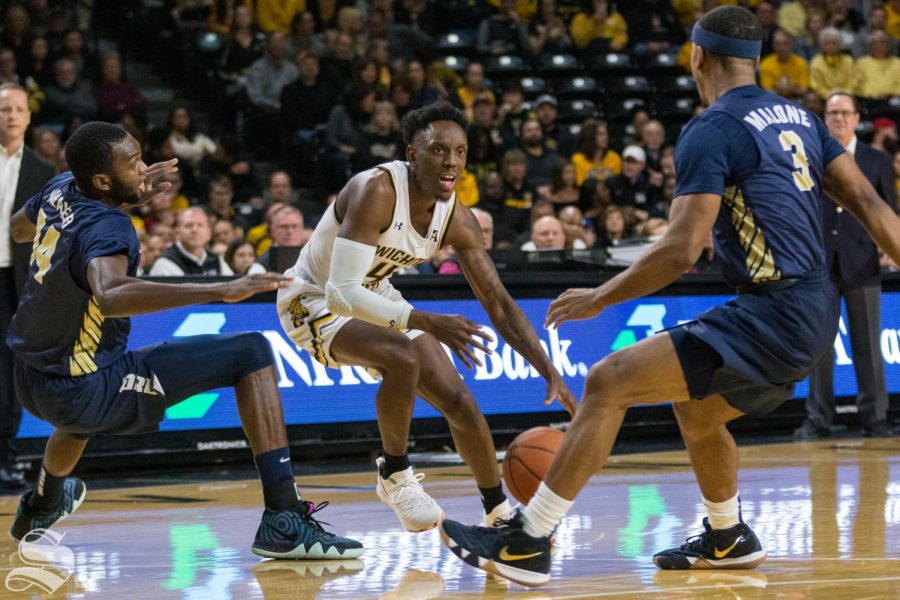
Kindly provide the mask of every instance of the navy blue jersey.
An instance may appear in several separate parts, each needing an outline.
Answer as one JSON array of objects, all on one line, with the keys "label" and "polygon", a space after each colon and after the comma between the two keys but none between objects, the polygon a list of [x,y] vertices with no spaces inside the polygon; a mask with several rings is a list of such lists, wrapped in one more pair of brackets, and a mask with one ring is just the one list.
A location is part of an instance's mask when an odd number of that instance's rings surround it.
[{"label": "navy blue jersey", "polygon": [[749,285],[787,278],[801,277],[813,271],[825,269],[825,255],[821,225],[823,174],[825,167],[844,151],[816,116],[792,102],[752,85],[730,89],[683,130],[676,148],[676,196],[691,194],[713,194],[722,196],[722,204],[714,228],[716,251],[725,278],[733,285]]},{"label": "navy blue jersey", "polygon": [[30,198],[24,207],[28,218],[36,223],[36,234],[29,266],[29,277],[9,331],[8,343],[18,358],[38,371],[64,376],[80,376],[96,372],[120,358],[124,353],[130,328],[129,318],[105,318],[91,292],[87,277],[87,265],[94,258],[119,254],[128,255],[128,275],[135,275],[139,261],[140,245],[129,216],[122,211],[80,193],[70,172],[51,179],[39,195]]}]

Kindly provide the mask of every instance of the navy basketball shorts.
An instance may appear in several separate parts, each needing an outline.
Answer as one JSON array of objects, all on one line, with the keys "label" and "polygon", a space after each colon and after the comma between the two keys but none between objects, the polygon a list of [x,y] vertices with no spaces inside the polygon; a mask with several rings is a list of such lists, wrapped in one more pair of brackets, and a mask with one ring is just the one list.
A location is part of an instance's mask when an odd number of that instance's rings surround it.
[{"label": "navy basketball shorts", "polygon": [[793,396],[795,384],[804,378],[829,351],[836,336],[839,317],[839,301],[836,289],[825,274],[817,271],[806,275],[792,286],[765,294],[743,293],[725,304],[709,310],[690,321],[668,330],[681,364],[691,398],[699,399],[719,394],[733,407],[746,414],[765,415]]},{"label": "navy basketball shorts", "polygon": [[79,377],[58,377],[39,372],[16,359],[14,374],[17,394],[22,404],[29,412],[60,430],[84,438],[99,434],[130,435],[157,431],[166,409],[200,392],[222,387],[233,387],[245,376],[274,363],[270,345],[261,333],[251,332],[194,336],[144,347],[124,354],[119,360],[95,373]]}]

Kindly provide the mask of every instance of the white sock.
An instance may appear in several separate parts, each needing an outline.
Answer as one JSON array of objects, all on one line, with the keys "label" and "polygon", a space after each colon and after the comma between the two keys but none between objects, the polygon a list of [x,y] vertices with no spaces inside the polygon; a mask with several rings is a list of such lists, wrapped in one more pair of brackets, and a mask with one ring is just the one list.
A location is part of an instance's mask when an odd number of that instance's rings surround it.
[{"label": "white sock", "polygon": [[545,537],[549,536],[569,510],[574,501],[565,500],[553,492],[545,483],[541,482],[538,490],[523,511],[524,532],[533,537]]},{"label": "white sock", "polygon": [[735,494],[733,498],[720,502],[712,502],[703,497],[703,502],[707,510],[709,523],[712,528],[719,530],[731,528],[740,522],[740,507],[739,494]]}]

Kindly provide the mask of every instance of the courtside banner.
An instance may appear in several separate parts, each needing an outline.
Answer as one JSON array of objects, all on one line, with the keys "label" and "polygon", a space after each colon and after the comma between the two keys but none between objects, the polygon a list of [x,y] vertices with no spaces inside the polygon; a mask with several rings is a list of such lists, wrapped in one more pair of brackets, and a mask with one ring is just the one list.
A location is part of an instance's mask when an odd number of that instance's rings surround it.
[{"label": "courtside banner", "polygon": [[[375,421],[374,398],[378,383],[361,368],[328,369],[314,361],[307,352],[297,349],[283,333],[273,303],[245,303],[200,305],[132,318],[131,349],[168,339],[194,335],[250,330],[262,331],[272,346],[287,425]],[[594,320],[564,324],[558,331],[542,329],[550,299],[520,299],[519,304],[536,330],[544,348],[575,394],[580,395],[589,366],[613,351],[636,342],[660,330],[687,320],[707,309],[725,302],[730,296],[667,296],[651,297],[613,307]],[[538,373],[498,336],[479,303],[474,300],[414,301],[415,308],[441,313],[460,314],[483,325],[494,338],[493,354],[483,358],[483,366],[469,370],[454,355],[450,358],[486,414],[532,413],[562,410],[559,404],[544,407],[545,386]],[[194,396],[168,409],[161,431],[240,427],[233,389],[219,389]],[[882,293],[882,329],[880,339],[889,393],[900,393],[900,293]],[[838,396],[855,396],[856,385],[845,315],[835,342],[835,389]],[[52,428],[26,413],[18,437],[40,437],[49,435]],[[438,413],[423,401],[417,400],[415,418],[438,417]],[[806,381],[797,386],[796,397],[806,397]],[[653,365],[647,364],[648,377],[653,375]]]}]

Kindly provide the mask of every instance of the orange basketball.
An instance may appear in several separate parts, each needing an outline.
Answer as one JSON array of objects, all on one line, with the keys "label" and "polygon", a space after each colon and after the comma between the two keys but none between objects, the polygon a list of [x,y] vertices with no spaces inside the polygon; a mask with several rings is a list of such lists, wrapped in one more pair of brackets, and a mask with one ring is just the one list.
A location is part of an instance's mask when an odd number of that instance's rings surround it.
[{"label": "orange basketball", "polygon": [[544,478],[561,443],[564,433],[560,430],[545,426],[541,426],[527,430],[516,437],[508,446],[503,463],[503,477],[512,496],[522,504],[528,503]]}]

